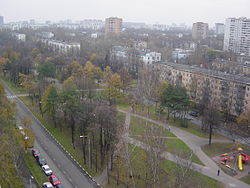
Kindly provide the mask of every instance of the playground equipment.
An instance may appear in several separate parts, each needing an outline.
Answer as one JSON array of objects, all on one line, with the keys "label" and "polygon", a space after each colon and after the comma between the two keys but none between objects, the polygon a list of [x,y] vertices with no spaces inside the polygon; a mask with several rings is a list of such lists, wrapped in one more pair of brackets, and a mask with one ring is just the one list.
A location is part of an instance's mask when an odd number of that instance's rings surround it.
[{"label": "playground equipment", "polygon": [[[237,151],[234,152],[230,154],[231,153],[225,153],[220,155],[220,157],[224,157],[220,159],[221,162],[220,163],[224,165],[231,170],[236,170],[230,167],[230,166],[226,164],[228,162],[226,161],[231,161],[233,160],[238,163],[238,168],[241,172],[244,168],[243,169],[243,164],[249,161],[250,157],[247,155],[241,152],[244,150],[241,148],[237,148]],[[237,162],[236,160],[237,157]]]},{"label": "playground equipment", "polygon": [[241,172],[243,170],[242,163],[242,157],[241,153],[238,157],[238,167]]}]

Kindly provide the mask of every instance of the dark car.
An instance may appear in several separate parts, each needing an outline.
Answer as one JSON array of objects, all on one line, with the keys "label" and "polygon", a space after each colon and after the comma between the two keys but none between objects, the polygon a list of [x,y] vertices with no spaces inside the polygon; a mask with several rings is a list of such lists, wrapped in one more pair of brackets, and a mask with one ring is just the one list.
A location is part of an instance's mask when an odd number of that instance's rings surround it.
[{"label": "dark car", "polygon": [[39,150],[38,152],[36,149],[32,149],[32,154],[36,159],[39,155],[40,156]]},{"label": "dark car", "polygon": [[197,112],[193,112],[195,111],[191,112],[188,114],[194,117],[198,117],[199,113]]},{"label": "dark car", "polygon": [[49,180],[53,186],[56,186],[62,183],[60,181],[59,179],[56,175],[51,175],[50,177],[49,175]]},{"label": "dark car", "polygon": [[46,160],[43,158],[43,157],[39,156],[36,158],[39,165],[42,166],[47,164]]},{"label": "dark car", "polygon": [[59,184],[54,187],[56,188],[63,188],[65,187],[61,184]]}]

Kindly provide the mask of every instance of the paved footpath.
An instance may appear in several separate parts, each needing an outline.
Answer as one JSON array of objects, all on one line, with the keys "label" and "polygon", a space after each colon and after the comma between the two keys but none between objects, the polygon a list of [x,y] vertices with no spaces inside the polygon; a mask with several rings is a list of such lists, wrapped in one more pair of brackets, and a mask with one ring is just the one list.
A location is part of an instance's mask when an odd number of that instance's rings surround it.
[{"label": "paved footpath", "polygon": [[[156,124],[160,125],[168,130],[170,129],[170,131],[174,134],[188,146],[197,156],[202,162],[206,166],[203,166],[193,163],[196,170],[205,175],[217,180],[221,182],[225,185],[226,188],[250,188],[250,185],[247,184],[230,176],[223,172],[217,164],[201,150],[201,146],[207,144],[208,140],[197,136],[183,130],[179,128],[154,120],[147,118],[143,116],[139,115],[127,111],[121,110],[117,110],[126,114],[125,126],[127,131],[126,135],[125,133],[124,135],[124,139],[129,143],[131,143],[143,148],[146,149],[149,147],[143,143],[134,139],[128,137],[128,132],[130,123],[130,117],[132,116],[137,117]],[[175,157],[172,153],[165,152],[161,155],[165,158],[172,161],[176,161],[176,155]],[[213,140],[213,142],[231,142],[233,141],[225,140]],[[219,168],[220,170],[220,176],[217,176],[217,172]]]}]

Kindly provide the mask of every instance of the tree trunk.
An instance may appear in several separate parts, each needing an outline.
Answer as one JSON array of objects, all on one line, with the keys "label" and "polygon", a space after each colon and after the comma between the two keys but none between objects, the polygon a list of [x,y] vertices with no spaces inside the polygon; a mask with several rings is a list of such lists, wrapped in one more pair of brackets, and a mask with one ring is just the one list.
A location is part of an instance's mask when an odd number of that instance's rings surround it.
[{"label": "tree trunk", "polygon": [[71,133],[72,139],[72,143],[74,150],[75,148],[75,143],[74,139],[75,129],[75,121],[73,117],[73,115],[71,115],[71,131],[72,135]]},{"label": "tree trunk", "polygon": [[103,140],[102,142],[103,138],[102,129],[100,126],[100,142],[99,140],[100,144],[100,154],[101,162],[101,166],[103,166],[103,159],[104,161],[103,152]]},{"label": "tree trunk", "polygon": [[211,145],[212,137],[212,129],[213,129],[211,124],[210,123],[209,130],[209,145]]}]

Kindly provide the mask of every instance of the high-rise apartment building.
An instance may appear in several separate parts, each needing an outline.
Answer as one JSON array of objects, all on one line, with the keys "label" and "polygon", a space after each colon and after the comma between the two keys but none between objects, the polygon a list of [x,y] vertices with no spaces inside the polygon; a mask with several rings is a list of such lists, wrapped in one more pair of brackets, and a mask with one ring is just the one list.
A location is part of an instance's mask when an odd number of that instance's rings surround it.
[{"label": "high-rise apartment building", "polygon": [[3,25],[4,23],[4,17],[2,16],[0,16],[0,25]]},{"label": "high-rise apartment building", "polygon": [[223,23],[215,23],[215,33],[218,35],[224,34],[225,26]]},{"label": "high-rise apartment building", "polygon": [[208,23],[198,22],[194,23],[193,22],[192,35],[192,36],[194,40],[199,40],[204,39],[208,37]]},{"label": "high-rise apartment building", "polygon": [[111,18],[106,18],[105,29],[105,34],[120,34],[122,29],[122,20],[121,18],[113,17],[109,17]]},{"label": "high-rise apartment building", "polygon": [[226,51],[232,51],[239,54],[245,53],[243,54],[250,57],[250,19],[248,19],[244,17],[240,18],[227,18],[226,21],[225,27],[224,44],[223,49]]}]

